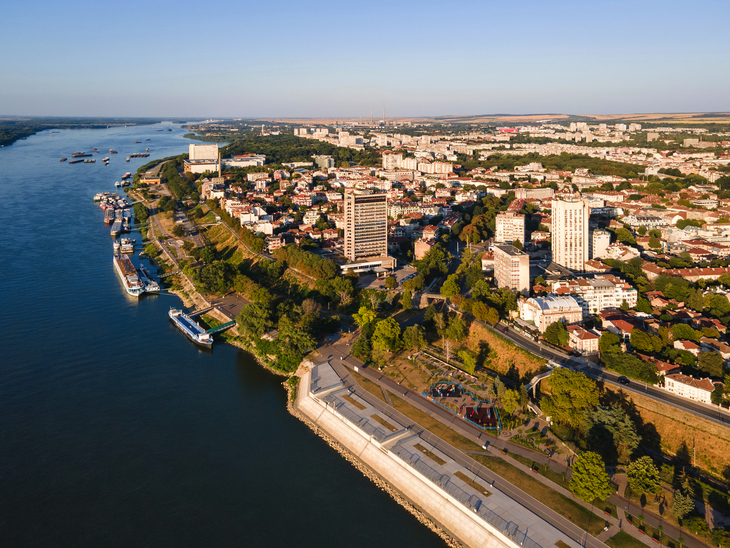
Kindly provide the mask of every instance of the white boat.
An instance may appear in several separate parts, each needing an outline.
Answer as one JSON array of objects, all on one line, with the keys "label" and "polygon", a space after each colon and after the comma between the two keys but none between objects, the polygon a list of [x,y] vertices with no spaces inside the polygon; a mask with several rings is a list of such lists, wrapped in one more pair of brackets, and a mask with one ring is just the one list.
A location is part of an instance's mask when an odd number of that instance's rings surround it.
[{"label": "white boat", "polygon": [[208,333],[199,325],[188,316],[181,310],[177,309],[170,309],[169,316],[175,325],[190,339],[197,344],[208,348],[212,347],[213,340],[212,336]]},{"label": "white boat", "polygon": [[152,293],[157,293],[160,291],[160,287],[158,283],[154,280],[144,266],[139,266],[141,268],[137,269],[139,277],[145,287],[145,292]]},{"label": "white boat", "polygon": [[120,242],[120,248],[122,253],[134,253],[135,240],[127,238],[122,238]]},{"label": "white boat", "polygon": [[118,254],[120,250],[121,245],[119,241],[118,240],[114,240],[113,243],[113,249],[115,254]]},{"label": "white boat", "polygon": [[140,280],[134,267],[130,259],[124,255],[115,254],[113,258],[114,265],[121,281],[124,286],[126,291],[130,296],[139,297],[144,293],[144,286]]}]

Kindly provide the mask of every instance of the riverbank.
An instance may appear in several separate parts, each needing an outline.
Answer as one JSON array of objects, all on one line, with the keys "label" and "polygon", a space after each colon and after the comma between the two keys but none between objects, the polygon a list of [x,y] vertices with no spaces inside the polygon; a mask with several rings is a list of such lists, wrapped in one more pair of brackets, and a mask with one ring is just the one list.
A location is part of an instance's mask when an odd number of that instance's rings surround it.
[{"label": "riverbank", "polygon": [[426,514],[412,503],[397,489],[363,461],[356,456],[357,455],[331,435],[313,419],[301,411],[296,405],[296,401],[303,390],[308,390],[307,382],[303,380],[304,376],[309,374],[312,363],[306,359],[292,376],[299,379],[298,386],[293,386],[287,382],[282,383],[287,392],[287,410],[308,427],[319,437],[375,485],[386,493],[401,506],[414,516],[420,523],[436,534],[444,541],[446,545],[454,548],[464,546],[460,542],[438,525]]}]

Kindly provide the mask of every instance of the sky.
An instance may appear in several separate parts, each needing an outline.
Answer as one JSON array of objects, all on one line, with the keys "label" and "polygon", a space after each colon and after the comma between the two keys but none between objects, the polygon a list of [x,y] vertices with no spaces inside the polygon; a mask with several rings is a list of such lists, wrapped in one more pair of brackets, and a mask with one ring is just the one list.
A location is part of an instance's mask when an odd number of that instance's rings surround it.
[{"label": "sky", "polygon": [[27,0],[4,3],[0,18],[0,115],[186,117],[369,117],[372,108],[376,116],[399,117],[484,114],[617,114],[671,112],[730,111],[730,4],[727,0],[661,1],[503,1],[403,2],[398,0],[358,2],[264,0],[256,2],[129,1],[122,2]]}]

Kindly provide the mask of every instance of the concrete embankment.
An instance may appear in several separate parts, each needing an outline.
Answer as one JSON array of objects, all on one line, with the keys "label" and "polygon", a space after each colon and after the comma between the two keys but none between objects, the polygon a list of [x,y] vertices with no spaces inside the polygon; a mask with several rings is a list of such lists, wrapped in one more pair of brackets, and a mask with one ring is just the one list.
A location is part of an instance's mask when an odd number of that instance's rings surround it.
[{"label": "concrete embankment", "polygon": [[486,520],[485,515],[491,516],[495,523],[507,523],[492,512],[475,496],[471,496],[452,484],[451,491],[464,493],[459,500],[449,492],[449,479],[444,479],[441,487],[436,483],[440,479],[426,476],[434,469],[426,466],[425,475],[419,471],[424,466],[414,466],[419,459],[414,455],[404,459],[404,446],[399,443],[412,435],[407,431],[397,431],[390,434],[377,430],[369,433],[362,429],[363,421],[342,407],[335,408],[323,396],[341,391],[336,382],[323,386],[319,371],[312,372],[301,367],[300,372],[301,380],[294,405],[294,412],[302,415],[317,428],[333,439],[348,453],[373,472],[387,485],[386,489],[394,495],[400,495],[413,505],[417,510],[422,512],[443,531],[467,546],[495,548],[515,548],[526,544],[534,548],[539,546],[515,527],[505,527],[505,534]]}]

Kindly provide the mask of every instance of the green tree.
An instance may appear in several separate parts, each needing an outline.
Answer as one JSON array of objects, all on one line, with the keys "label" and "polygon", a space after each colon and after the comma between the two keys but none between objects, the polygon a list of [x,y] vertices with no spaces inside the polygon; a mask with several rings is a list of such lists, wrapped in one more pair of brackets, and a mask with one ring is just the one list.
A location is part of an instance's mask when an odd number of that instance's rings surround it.
[{"label": "green tree", "polygon": [[545,340],[555,345],[563,347],[568,345],[569,339],[569,335],[567,330],[563,323],[558,321],[549,325],[546,329],[544,334]]},{"label": "green tree", "polygon": [[653,314],[653,310],[649,301],[642,297],[637,298],[637,304],[635,308],[637,311],[642,312],[649,314]]},{"label": "green tree", "polygon": [[468,350],[459,350],[458,355],[462,361],[464,369],[467,373],[474,374],[476,367],[476,357],[472,351]]},{"label": "green tree", "polygon": [[173,227],[172,232],[173,236],[180,237],[184,236],[186,231],[185,230],[184,226],[180,224],[177,224]]},{"label": "green tree", "polygon": [[362,327],[366,325],[375,320],[377,316],[376,312],[369,308],[365,306],[361,306],[357,313],[353,314],[353,318],[356,324]]},{"label": "green tree", "polygon": [[410,310],[413,308],[412,297],[411,291],[407,290],[404,290],[401,296],[401,305],[404,310]]},{"label": "green tree", "polygon": [[607,355],[616,354],[620,354],[622,351],[620,345],[621,339],[616,335],[607,331],[601,335],[599,342],[599,349],[602,356]]},{"label": "green tree", "polygon": [[660,240],[658,239],[653,235],[651,235],[648,244],[651,249],[658,249],[662,247]]},{"label": "green tree", "polygon": [[502,400],[502,407],[508,414],[512,415],[515,411],[521,407],[520,393],[516,390],[511,389],[507,389]]},{"label": "green tree", "polygon": [[640,226],[637,231],[641,236],[645,236],[647,232],[647,230],[645,226]]},{"label": "green tree", "polygon": [[236,319],[239,331],[243,335],[253,338],[258,338],[273,327],[272,312],[270,308],[258,303],[252,303],[243,307],[240,314]]},{"label": "green tree", "polygon": [[397,287],[397,281],[395,277],[393,276],[388,276],[385,280],[384,285],[386,289],[393,289]]},{"label": "green tree", "polygon": [[373,350],[379,350],[394,351],[398,350],[401,344],[401,329],[397,321],[393,318],[387,318],[377,322],[372,338]]},{"label": "green tree", "polygon": [[370,342],[364,337],[360,337],[353,345],[352,350],[352,355],[355,357],[364,361],[368,361],[369,359],[371,350],[372,350]]},{"label": "green tree", "polygon": [[650,456],[644,456],[629,463],[627,470],[627,477],[629,485],[634,493],[641,495],[658,493],[661,489],[661,480],[659,471]]},{"label": "green tree", "polygon": [[519,240],[514,240],[512,243],[512,245],[516,248],[521,251],[523,250],[523,245],[521,241]]},{"label": "green tree", "polygon": [[592,409],[598,405],[598,397],[595,382],[579,372],[574,372],[564,368],[555,369],[548,381],[551,394],[543,398],[541,404],[542,410],[556,422],[567,425],[576,430],[581,425],[585,412]]},{"label": "green tree", "polygon": [[633,245],[636,243],[635,239],[629,230],[625,228],[620,228],[616,230],[616,237],[618,241],[624,243],[628,245]]},{"label": "green tree", "polygon": [[407,326],[403,334],[403,339],[405,347],[410,350],[420,350],[427,345],[425,338],[425,331],[423,327],[419,325]]},{"label": "green tree", "polygon": [[711,377],[715,378],[719,378],[723,377],[725,371],[724,360],[719,352],[711,351],[703,351],[699,353],[698,360],[698,366],[700,370],[706,373]]},{"label": "green tree", "polygon": [[499,322],[499,318],[500,319],[498,310],[494,308],[490,308],[487,314],[486,321],[490,323],[493,327],[495,325]]},{"label": "green tree", "polygon": [[522,410],[526,410],[529,402],[529,398],[527,388],[524,384],[520,386],[519,400],[520,402],[520,407]]},{"label": "green tree", "polygon": [[574,464],[570,488],[575,495],[587,502],[591,502],[597,499],[604,500],[610,496],[613,491],[613,487],[606,472],[604,463],[599,454],[589,451],[580,455]]},{"label": "green tree", "polygon": [[672,333],[675,340],[680,340],[680,339],[693,341],[694,342],[699,342],[700,338],[700,334],[695,330],[688,325],[680,323],[672,326]]},{"label": "green tree", "polygon": [[453,341],[460,341],[464,339],[466,335],[466,328],[461,316],[457,314],[452,318],[448,321],[448,327],[444,331],[445,337]]},{"label": "green tree", "polygon": [[460,290],[459,283],[459,278],[457,274],[451,274],[446,280],[442,286],[440,292],[442,296],[449,297],[453,297],[458,294]]},{"label": "green tree", "polygon": [[211,246],[206,246],[200,250],[200,258],[204,263],[209,264],[214,263],[216,255],[215,248]]},{"label": "green tree", "polygon": [[351,300],[354,289],[353,291],[352,281],[348,278],[340,277],[336,277],[331,280],[331,288],[338,297],[341,305],[346,306]]},{"label": "green tree", "polygon": [[688,478],[685,479],[680,488],[675,490],[672,508],[672,512],[677,519],[682,520],[689,514],[695,510],[695,502],[693,493]]},{"label": "green tree", "polygon": [[[617,458],[623,462],[627,462],[640,443],[640,439],[633,421],[620,407],[616,406],[607,407],[601,406],[592,411],[586,411],[583,428],[588,438],[589,446],[601,452],[607,460],[612,462]],[[608,451],[611,441],[616,452]]]},{"label": "green tree", "polygon": [[652,353],[659,353],[664,347],[662,339],[658,336],[647,333],[638,329],[633,329],[630,337],[630,341],[633,348],[638,351],[651,354]]}]

